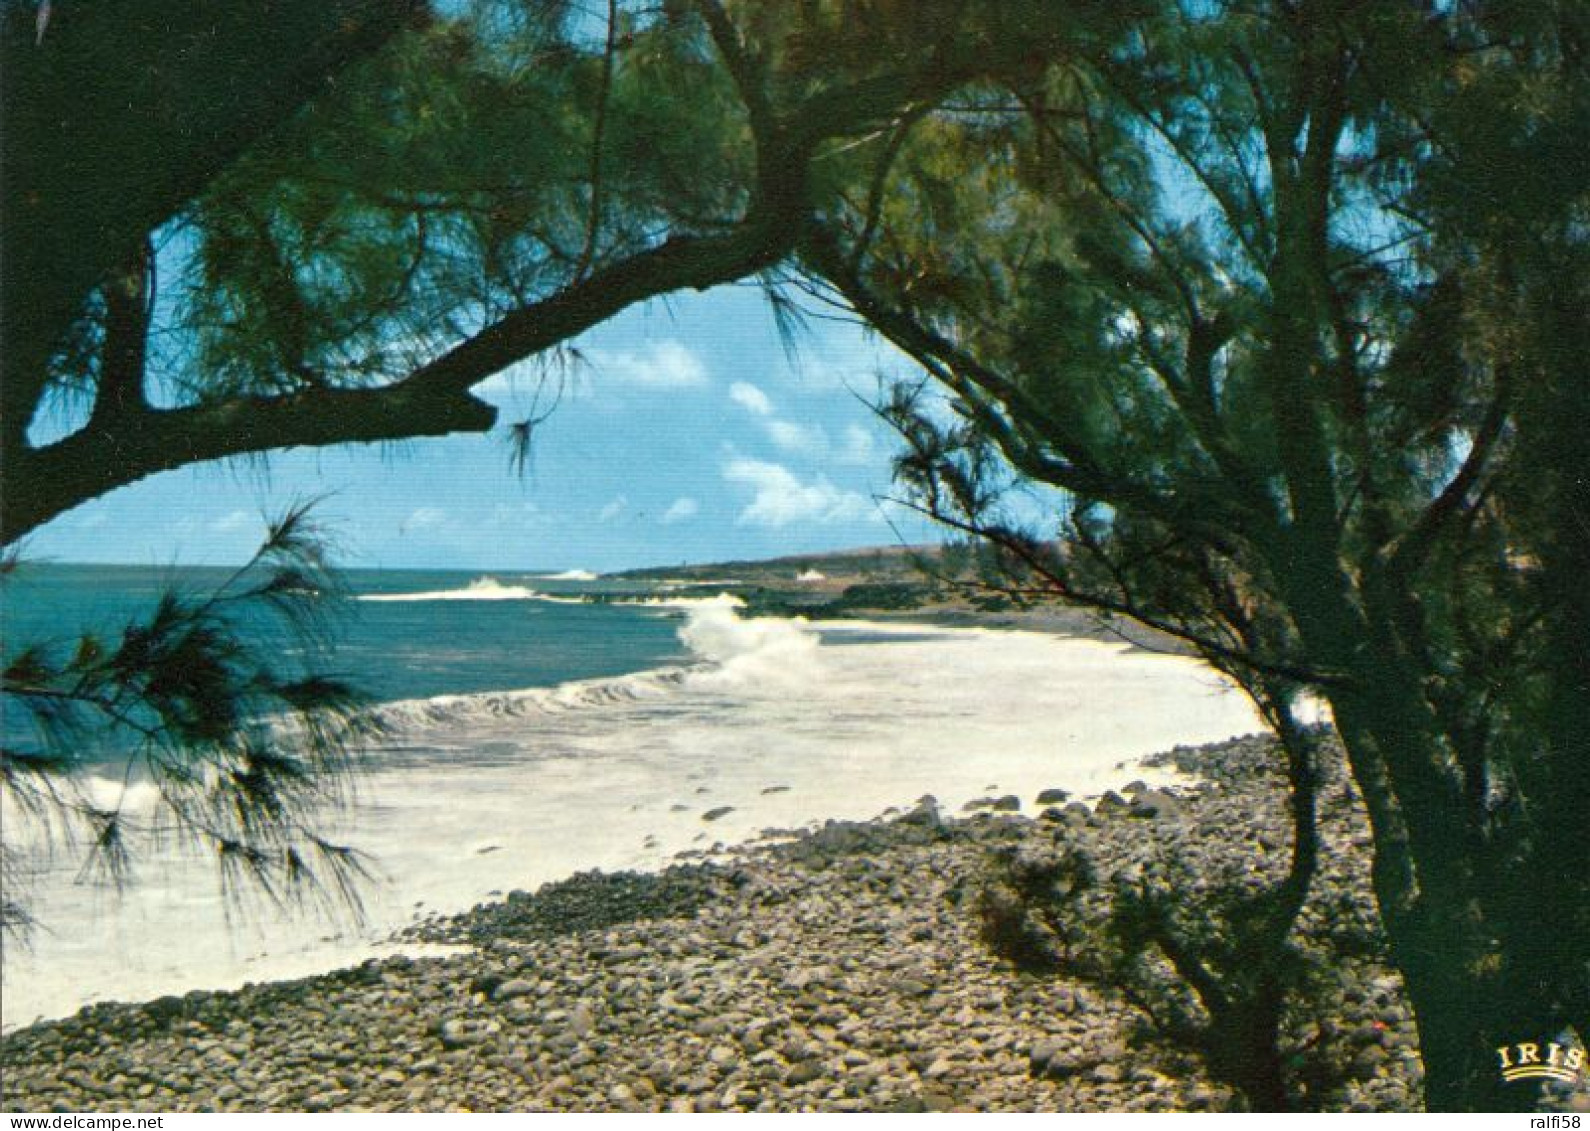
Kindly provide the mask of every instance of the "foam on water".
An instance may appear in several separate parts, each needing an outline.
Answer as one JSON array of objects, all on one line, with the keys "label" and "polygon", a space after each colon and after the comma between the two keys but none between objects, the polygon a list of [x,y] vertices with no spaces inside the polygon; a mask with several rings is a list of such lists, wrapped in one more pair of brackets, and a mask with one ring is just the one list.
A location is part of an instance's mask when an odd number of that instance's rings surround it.
[{"label": "foam on water", "polygon": [[[1130,651],[1123,646],[1030,633],[910,625],[743,619],[729,599],[691,603],[679,633],[697,659],[690,665],[528,691],[438,697],[383,707],[396,735],[360,785],[361,803],[337,822],[333,835],[374,854],[385,880],[372,898],[364,927],[267,917],[231,927],[217,894],[212,861],[174,847],[141,861],[138,885],[120,901],[73,882],[76,862],[63,855],[36,875],[31,907],[46,927],[31,952],[7,952],[3,1019],[7,1026],[64,1014],[94,1000],[130,1000],[330,969],[378,953],[389,933],[423,912],[461,910],[494,893],[534,886],[580,869],[660,868],[677,852],[832,818],[869,818],[931,792],[953,811],[973,797],[1014,792],[1027,804],[1043,788],[1062,787],[1084,797],[1137,778],[1166,780],[1131,761],[1180,742],[1208,742],[1259,729],[1247,700],[1193,660]],[[707,822],[706,811],[731,810]]]},{"label": "foam on water", "polygon": [[691,611],[701,609],[725,609],[736,610],[746,607],[746,601],[727,592],[708,597],[646,597],[618,598],[608,602],[616,606]]},{"label": "foam on water", "polygon": [[465,588],[404,593],[369,593],[357,595],[357,600],[369,602],[384,602],[524,600],[543,599],[545,595],[529,587],[514,585],[504,585],[491,577],[476,578]]},{"label": "foam on water", "polygon": [[711,667],[689,673],[687,684],[694,689],[761,692],[771,688],[810,687],[821,677],[819,637],[804,619],[787,620],[770,618],[742,619],[736,610],[744,604],[731,596],[689,605],[689,618],[680,631],[681,640],[697,655],[710,662]]},{"label": "foam on water", "polygon": [[685,681],[687,670],[668,668],[624,677],[570,682],[552,688],[442,696],[384,704],[376,709],[376,717],[390,729],[407,732],[419,727],[479,723],[494,719],[523,719],[665,696],[669,687]]}]

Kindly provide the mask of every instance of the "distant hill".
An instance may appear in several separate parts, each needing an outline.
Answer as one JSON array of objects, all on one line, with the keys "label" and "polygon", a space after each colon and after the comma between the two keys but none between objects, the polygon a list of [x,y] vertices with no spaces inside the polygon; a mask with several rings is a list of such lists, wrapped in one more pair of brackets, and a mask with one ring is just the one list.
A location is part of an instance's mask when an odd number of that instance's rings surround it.
[{"label": "distant hill", "polygon": [[1136,645],[1158,651],[1186,652],[1182,643],[1128,621],[1104,617],[1061,601],[1014,601],[1003,595],[952,584],[954,578],[970,579],[973,569],[964,549],[933,545],[901,546],[895,545],[746,561],[730,561],[640,569],[606,575],[605,580],[629,580],[650,586],[665,582],[680,596],[712,596],[726,592],[745,600],[748,615],[798,615],[821,619],[895,617],[945,624],[1027,629]]},{"label": "distant hill", "polygon": [[758,560],[741,560],[647,568],[606,575],[605,580],[667,585],[681,596],[709,596],[727,592],[743,599],[752,615],[850,616],[883,611],[917,610],[942,604],[951,594],[942,579],[955,553],[935,545],[872,547]]},{"label": "distant hill", "polygon": [[819,579],[811,575],[820,574],[823,580],[922,580],[924,563],[932,573],[943,566],[944,550],[937,545],[869,547],[757,560],[742,560],[645,568],[610,574],[609,579],[645,581],[709,582],[730,579],[745,583],[775,584],[798,581],[805,575],[807,584],[816,584]]}]

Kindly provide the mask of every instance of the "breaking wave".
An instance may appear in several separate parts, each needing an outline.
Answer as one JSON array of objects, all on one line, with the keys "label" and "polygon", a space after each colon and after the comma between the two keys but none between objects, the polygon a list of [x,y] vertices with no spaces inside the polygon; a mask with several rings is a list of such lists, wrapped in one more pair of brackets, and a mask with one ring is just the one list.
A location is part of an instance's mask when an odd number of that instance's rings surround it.
[{"label": "breaking wave", "polygon": [[395,730],[492,719],[501,719],[560,714],[573,711],[661,698],[683,683],[689,669],[667,668],[620,677],[564,683],[555,687],[443,696],[389,703],[376,709],[377,721]]},{"label": "breaking wave", "polygon": [[647,597],[619,598],[611,600],[609,604],[621,606],[679,610],[714,609],[727,609],[736,610],[746,607],[746,602],[738,597],[725,592],[711,597]]},{"label": "breaking wave", "polygon": [[737,611],[745,605],[736,598],[724,597],[690,605],[688,619],[678,632],[682,642],[710,665],[690,674],[690,685],[705,689],[750,691],[807,684],[818,673],[820,639],[805,619],[742,618]]},{"label": "breaking wave", "polygon": [[471,721],[561,714],[572,711],[658,700],[684,691],[770,693],[812,680],[820,670],[820,642],[817,632],[803,619],[741,618],[742,601],[729,596],[654,603],[687,609],[688,616],[677,632],[681,641],[691,652],[696,662],[614,677],[566,682],[552,687],[443,696],[389,703],[377,709],[377,720],[394,730]]},{"label": "breaking wave", "polygon": [[543,599],[545,595],[529,587],[516,585],[503,585],[494,578],[487,576],[478,578],[462,589],[437,590],[402,593],[371,593],[358,595],[357,600],[372,602],[404,602],[458,600],[524,600]]}]

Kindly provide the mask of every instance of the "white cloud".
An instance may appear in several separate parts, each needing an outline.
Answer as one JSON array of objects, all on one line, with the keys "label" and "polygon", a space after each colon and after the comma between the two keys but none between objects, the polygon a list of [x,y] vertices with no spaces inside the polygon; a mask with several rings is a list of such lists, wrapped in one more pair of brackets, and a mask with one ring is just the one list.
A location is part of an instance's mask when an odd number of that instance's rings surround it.
[{"label": "white cloud", "polygon": [[702,387],[709,383],[707,370],[697,355],[681,343],[671,339],[648,344],[640,351],[624,350],[613,351],[595,348],[585,351],[585,356],[600,378],[605,377],[628,384],[652,389],[674,389]]},{"label": "white cloud", "polygon": [[846,426],[843,445],[836,455],[837,462],[846,465],[861,466],[873,463],[879,456],[873,434],[859,424],[851,423]]},{"label": "white cloud", "polygon": [[805,482],[784,466],[747,457],[734,457],[724,466],[723,475],[727,482],[752,488],[755,495],[736,520],[743,525],[781,527],[796,523],[828,523],[876,519],[877,512],[868,499],[856,493],[841,490],[821,474]]},{"label": "white cloud", "polygon": [[729,399],[759,419],[759,423],[775,447],[786,453],[816,456],[824,454],[828,449],[828,438],[821,426],[804,424],[777,417],[772,400],[758,387],[745,382],[734,382],[729,389]]},{"label": "white cloud", "polygon": [[245,510],[234,510],[216,520],[209,525],[209,531],[219,533],[228,533],[247,529],[256,522],[256,516]]},{"label": "white cloud", "polygon": [[699,512],[699,503],[692,497],[680,497],[673,502],[662,516],[660,521],[664,524],[671,524],[691,518]]},{"label": "white cloud", "polygon": [[786,453],[813,455],[822,455],[828,448],[827,436],[820,426],[805,425],[785,420],[774,419],[764,422],[767,432],[774,445]]},{"label": "white cloud", "polygon": [[514,528],[545,525],[549,520],[534,501],[526,501],[516,505],[499,503],[494,506],[486,523],[488,526]]},{"label": "white cloud", "polygon": [[448,517],[445,511],[432,507],[421,507],[411,512],[400,525],[398,533],[417,532],[439,528],[447,522]]},{"label": "white cloud", "polygon": [[628,501],[625,496],[621,495],[609,501],[598,513],[597,517],[599,522],[606,523],[614,520],[628,508]]},{"label": "white cloud", "polygon": [[734,382],[729,389],[729,398],[734,402],[753,414],[759,416],[770,416],[773,412],[772,402],[760,388],[745,382]]}]

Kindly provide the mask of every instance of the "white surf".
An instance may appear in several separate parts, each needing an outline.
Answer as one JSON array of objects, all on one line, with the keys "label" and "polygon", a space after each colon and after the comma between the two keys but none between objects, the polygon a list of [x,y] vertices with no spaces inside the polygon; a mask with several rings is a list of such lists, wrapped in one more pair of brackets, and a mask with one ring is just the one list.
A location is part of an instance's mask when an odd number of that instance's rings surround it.
[{"label": "white surf", "polygon": [[933,793],[950,811],[987,794],[1017,794],[1031,813],[1036,792],[1057,786],[1084,797],[1135,779],[1164,780],[1133,761],[1178,743],[1210,742],[1259,729],[1247,699],[1195,661],[1035,633],[868,623],[741,619],[730,600],[691,603],[680,633],[699,660],[690,666],[521,692],[442,697],[385,707],[397,736],[377,756],[337,834],[375,856],[383,876],[362,928],[263,916],[242,925],[228,919],[209,860],[173,852],[141,862],[136,886],[120,898],[74,883],[75,862],[64,855],[34,878],[31,909],[45,926],[29,952],[11,946],[5,956],[4,1025],[67,1014],[94,1000],[131,1000],[325,971],[382,952],[392,931],[429,912],[464,910],[482,899],[589,869],[659,868],[678,853],[832,818],[866,819]]}]

